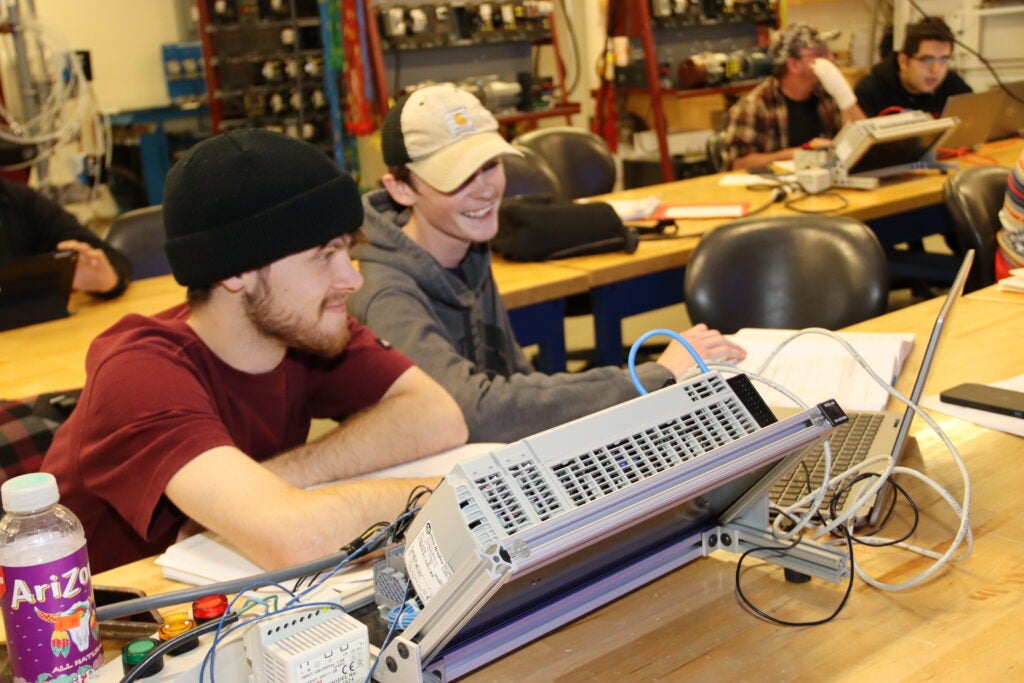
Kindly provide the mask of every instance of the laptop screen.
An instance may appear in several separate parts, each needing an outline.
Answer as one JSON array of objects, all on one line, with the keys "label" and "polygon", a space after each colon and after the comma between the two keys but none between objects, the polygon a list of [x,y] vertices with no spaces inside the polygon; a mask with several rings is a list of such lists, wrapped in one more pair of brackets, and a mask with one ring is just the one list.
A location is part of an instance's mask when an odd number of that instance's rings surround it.
[{"label": "laptop screen", "polygon": [[[967,250],[957,274],[948,292],[934,323],[918,372],[915,382],[909,397],[912,403],[917,404],[921,397],[936,356],[940,342],[948,325],[950,316],[956,302],[962,295],[975,255],[974,250]],[[915,412],[908,406],[901,421],[893,452],[895,454],[901,453]]]},{"label": "laptop screen", "polygon": [[950,96],[947,100],[941,116],[946,117],[957,116],[962,123],[943,142],[943,147],[955,149],[962,147],[973,148],[987,141],[999,115],[1004,98],[1003,92],[994,91],[975,92]]}]

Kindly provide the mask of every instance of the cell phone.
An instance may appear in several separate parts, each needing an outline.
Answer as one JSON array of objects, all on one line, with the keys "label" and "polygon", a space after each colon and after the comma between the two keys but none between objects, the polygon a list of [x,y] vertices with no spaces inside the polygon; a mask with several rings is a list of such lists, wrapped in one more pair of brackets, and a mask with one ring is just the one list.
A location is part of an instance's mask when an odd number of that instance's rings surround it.
[{"label": "cell phone", "polygon": [[[156,632],[162,623],[162,618],[158,612],[152,610],[120,618],[98,622],[102,638],[112,639],[130,639],[149,636]],[[145,596],[144,592],[135,588],[106,586],[93,586],[93,592],[97,607],[113,604]]]},{"label": "cell phone", "polygon": [[941,392],[939,400],[948,403],[988,411],[1024,419],[1024,392],[1017,391],[974,383],[964,383]]}]

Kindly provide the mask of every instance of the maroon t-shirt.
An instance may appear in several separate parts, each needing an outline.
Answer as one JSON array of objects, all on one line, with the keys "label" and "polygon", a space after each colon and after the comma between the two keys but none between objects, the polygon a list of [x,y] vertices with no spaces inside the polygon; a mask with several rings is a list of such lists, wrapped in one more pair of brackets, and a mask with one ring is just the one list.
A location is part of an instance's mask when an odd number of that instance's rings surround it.
[{"label": "maroon t-shirt", "polygon": [[[219,359],[186,324],[189,309],[183,304],[152,317],[129,315],[94,340],[86,357],[87,383],[72,416],[58,431],[41,468],[56,475],[63,503],[79,516],[85,528],[92,570],[97,572],[163,551],[174,542],[185,517],[163,494],[167,482],[187,461],[217,446],[234,446],[260,462],[305,442],[312,418],[332,418],[339,421],[379,401],[396,379],[413,364],[406,357],[378,340],[370,330],[349,319],[350,341],[341,355],[330,360],[291,350],[278,367],[268,373],[250,374],[234,369]],[[230,474],[224,473],[224,486],[231,486]]]}]

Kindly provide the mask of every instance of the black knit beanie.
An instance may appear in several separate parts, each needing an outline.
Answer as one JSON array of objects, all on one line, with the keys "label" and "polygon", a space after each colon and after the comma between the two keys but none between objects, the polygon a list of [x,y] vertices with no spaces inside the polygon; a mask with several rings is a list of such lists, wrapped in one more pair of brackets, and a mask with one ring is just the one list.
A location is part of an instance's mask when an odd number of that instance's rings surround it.
[{"label": "black knit beanie", "polygon": [[263,267],[284,257],[325,243],[336,237],[357,230],[363,222],[363,208],[355,182],[327,156],[312,145],[278,133],[256,129],[243,129],[225,133],[196,144],[171,169],[165,181],[163,216],[166,234],[165,250],[175,279],[184,286],[209,286],[224,279]]}]

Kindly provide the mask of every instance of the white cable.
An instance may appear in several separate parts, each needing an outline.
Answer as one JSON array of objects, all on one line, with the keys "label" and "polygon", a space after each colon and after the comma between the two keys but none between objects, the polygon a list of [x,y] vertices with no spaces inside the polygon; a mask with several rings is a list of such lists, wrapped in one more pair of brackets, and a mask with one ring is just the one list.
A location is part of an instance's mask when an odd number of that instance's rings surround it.
[{"label": "white cable", "polygon": [[[791,506],[775,519],[772,530],[773,535],[782,540],[788,540],[798,532],[811,524],[828,490],[828,482],[832,467],[832,453],[830,440],[826,438],[823,442],[824,454],[824,469],[822,485],[812,491],[809,495],[814,502],[802,516],[796,516],[798,505]],[[806,410],[809,406],[804,401],[788,389],[770,378],[754,372],[745,372],[728,363],[721,363],[709,362],[708,365],[717,369],[735,374],[745,374],[750,378],[766,385],[781,393],[794,402],[796,406]],[[787,534],[781,531],[780,523],[784,520],[796,522]]]},{"label": "white cable", "polygon": [[[934,562],[916,575],[899,584],[889,584],[870,577],[856,561],[851,558],[855,571],[866,583],[882,590],[895,591],[918,585],[929,578],[950,561],[963,559],[970,555],[974,543],[969,522],[971,495],[970,477],[961,455],[933,418],[877,374],[849,342],[836,333],[822,328],[808,328],[794,333],[779,343],[756,372],[746,374],[780,391],[800,406],[807,407],[804,403],[785,390],[761,375],[783,348],[797,338],[806,334],[819,334],[834,340],[842,346],[875,381],[902,404],[911,408],[941,440],[958,467],[964,488],[962,500],[959,504],[948,491],[935,481],[918,471],[902,466],[896,467],[891,456],[876,456],[830,479],[826,476],[830,486],[838,484],[881,458],[889,459],[889,464],[870,486],[865,487],[855,501],[848,506],[846,512],[823,526],[816,526],[811,540],[816,540],[844,524],[851,535],[850,522],[853,515],[876,494],[894,473],[906,474],[922,481],[942,497],[960,519],[958,529],[946,552],[940,553],[902,542],[891,545],[931,558]],[[826,486],[824,485],[784,511],[790,514],[813,501],[807,516],[800,520],[802,529],[817,509]],[[794,530],[782,532],[783,515],[777,515],[773,527],[773,533],[782,533],[784,538],[793,538]],[[855,538],[861,545],[881,546],[885,539],[866,536]],[[956,556],[962,547],[963,553]],[[735,368],[730,369],[735,372],[741,372]]]},{"label": "white cable", "polygon": [[[33,165],[53,155],[57,148],[82,139],[82,133],[87,127],[94,131],[96,154],[101,164],[111,156],[109,125],[104,122],[91,86],[85,78],[81,65],[66,41],[55,30],[31,18],[23,18],[17,29],[26,40],[28,48],[36,48],[45,57],[36,65],[38,73],[31,75],[37,85],[45,81],[47,92],[36,115],[23,121],[0,102],[0,114],[6,121],[6,125],[0,125],[0,138],[16,144],[37,145],[42,148],[33,160],[8,167],[14,169]],[[64,79],[65,68],[68,72],[68,78]],[[91,194],[96,195],[95,186]],[[67,111],[72,102],[74,107]]]},{"label": "white cable", "polygon": [[[773,536],[782,541],[791,541],[798,537],[804,529],[810,527],[816,530],[813,541],[843,525],[856,514],[859,509],[870,502],[886,483],[894,463],[890,455],[874,456],[832,477],[832,460],[831,443],[827,438],[823,443],[824,453],[823,480],[820,486],[786,508],[773,507],[781,513],[775,517],[771,530]],[[881,460],[885,460],[889,463],[870,486],[863,487],[859,495],[846,507],[846,511],[833,519],[824,527],[812,523],[828,491],[837,487],[845,480],[854,476]],[[769,378],[759,374],[747,372],[748,377],[765,384],[785,395],[801,408],[808,408],[807,404],[788,390]],[[769,362],[782,349],[777,347],[768,358]],[[780,346],[791,342],[798,334],[787,338]],[[791,522],[795,523],[790,529],[783,529],[782,525]],[[741,372],[732,366],[722,367],[736,373]],[[768,366],[767,361],[761,366],[761,370]]]}]

